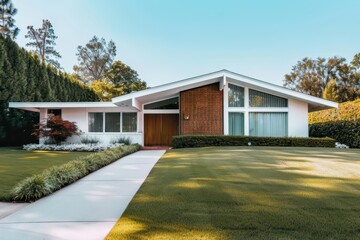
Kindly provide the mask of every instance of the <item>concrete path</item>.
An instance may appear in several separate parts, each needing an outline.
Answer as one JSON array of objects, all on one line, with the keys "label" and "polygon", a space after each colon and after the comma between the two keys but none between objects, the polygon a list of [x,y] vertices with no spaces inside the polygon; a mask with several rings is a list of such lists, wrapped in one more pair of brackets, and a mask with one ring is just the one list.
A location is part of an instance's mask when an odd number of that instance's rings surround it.
[{"label": "concrete path", "polygon": [[157,161],[165,153],[164,149],[154,151],[140,151],[125,157],[91,174],[71,185],[45,198],[41,199],[6,217],[0,220],[0,239],[5,240],[30,239],[34,240],[41,239],[74,239],[79,240],[84,239],[88,240],[103,239],[124,211],[133,197],[140,187]]},{"label": "concrete path", "polygon": [[15,212],[20,210],[22,208],[30,204],[28,203],[18,203],[4,202],[0,202],[0,219],[1,219]]}]

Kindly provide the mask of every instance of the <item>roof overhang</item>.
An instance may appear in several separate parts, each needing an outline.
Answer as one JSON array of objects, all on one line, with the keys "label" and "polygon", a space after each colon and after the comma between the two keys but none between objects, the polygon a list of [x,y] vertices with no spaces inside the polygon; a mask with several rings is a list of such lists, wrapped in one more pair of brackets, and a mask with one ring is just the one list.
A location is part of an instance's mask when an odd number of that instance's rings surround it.
[{"label": "roof overhang", "polygon": [[265,92],[278,96],[286,98],[299,100],[309,104],[309,112],[338,107],[338,103],[305,94],[276,85],[256,79],[225,70],[215,72],[191,78],[159,86],[117,97],[112,99],[112,103],[119,106],[126,104],[131,104],[132,107],[138,108],[139,105],[159,100],[173,97],[179,95],[180,92],[214,83],[219,82],[219,90],[223,89],[227,82],[236,83],[246,87]]},{"label": "roof overhang", "polygon": [[[10,108],[14,108],[21,109],[34,112],[40,112],[40,109],[52,109],[79,108],[116,108],[120,107],[116,105],[111,102],[10,102],[9,105]],[[123,104],[123,107],[130,108],[131,108],[131,104],[127,105]]]},{"label": "roof overhang", "polygon": [[39,112],[41,108],[53,109],[56,108],[107,108],[120,107],[124,109],[129,109],[142,110],[142,104],[153,102],[173,97],[178,96],[180,92],[214,83],[219,83],[219,90],[222,90],[228,82],[238,84],[242,86],[257,90],[262,91],[278,96],[290,99],[294,99],[308,103],[308,110],[309,112],[338,107],[338,103],[330,101],[298,92],[276,85],[256,79],[225,70],[215,72],[166,84],[159,86],[113,98],[111,102],[10,102],[8,107],[22,109],[30,111]]}]

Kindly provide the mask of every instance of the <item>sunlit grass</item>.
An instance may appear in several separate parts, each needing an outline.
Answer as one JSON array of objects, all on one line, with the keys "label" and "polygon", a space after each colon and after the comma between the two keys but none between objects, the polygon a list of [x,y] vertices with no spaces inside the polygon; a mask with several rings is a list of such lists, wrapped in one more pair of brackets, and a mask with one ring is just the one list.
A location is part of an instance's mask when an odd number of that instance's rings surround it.
[{"label": "sunlit grass", "polygon": [[122,216],[107,237],[108,239],[360,239],[360,150],[348,149],[257,147],[215,147],[213,148],[177,149],[168,151],[159,161]]},{"label": "sunlit grass", "polygon": [[0,147],[0,200],[6,200],[9,192],[17,183],[25,178],[30,176],[36,173],[38,173],[47,168],[54,165],[59,165],[67,162],[81,156],[88,155],[89,153],[82,152],[42,151],[29,151],[23,150],[19,148],[12,148]]}]

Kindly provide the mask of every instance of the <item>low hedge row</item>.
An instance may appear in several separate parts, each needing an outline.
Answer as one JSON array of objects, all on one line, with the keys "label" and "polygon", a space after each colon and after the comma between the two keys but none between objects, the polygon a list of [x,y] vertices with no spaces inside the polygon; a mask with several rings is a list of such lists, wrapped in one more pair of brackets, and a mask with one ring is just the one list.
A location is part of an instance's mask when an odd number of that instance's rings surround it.
[{"label": "low hedge row", "polygon": [[123,146],[92,154],[69,162],[65,164],[49,168],[40,173],[27,178],[17,184],[11,191],[11,199],[15,201],[34,201],[50,194],[60,189],[65,186],[70,184],[87,175],[123,157],[139,150],[139,145],[131,145],[129,146]]},{"label": "low hedge row", "polygon": [[309,135],[312,137],[325,137],[325,136],[333,138],[338,142],[339,142],[353,148],[360,148],[360,121],[332,121],[330,122],[318,123],[309,125]]},{"label": "low hedge row", "polygon": [[215,135],[188,135],[190,136],[184,135],[186,136],[177,136],[173,137],[172,142],[172,146],[175,148],[190,148],[195,147],[218,146],[249,146],[247,145],[256,146],[286,146],[309,147],[335,147],[335,140],[330,138],[303,138],[281,137],[264,137],[242,136]]}]

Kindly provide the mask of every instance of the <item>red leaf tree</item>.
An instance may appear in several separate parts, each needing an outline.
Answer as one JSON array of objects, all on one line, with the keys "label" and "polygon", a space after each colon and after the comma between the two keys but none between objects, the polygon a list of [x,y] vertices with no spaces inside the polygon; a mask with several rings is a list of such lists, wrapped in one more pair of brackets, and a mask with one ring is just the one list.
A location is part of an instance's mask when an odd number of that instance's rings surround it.
[{"label": "red leaf tree", "polygon": [[67,137],[70,137],[74,135],[79,135],[79,130],[75,122],[72,122],[64,120],[59,116],[50,116],[48,119],[43,121],[38,124],[34,125],[35,129],[33,133],[31,134],[33,135],[39,139],[39,138],[48,137],[52,140],[57,144],[59,144],[63,141],[65,141]]}]

